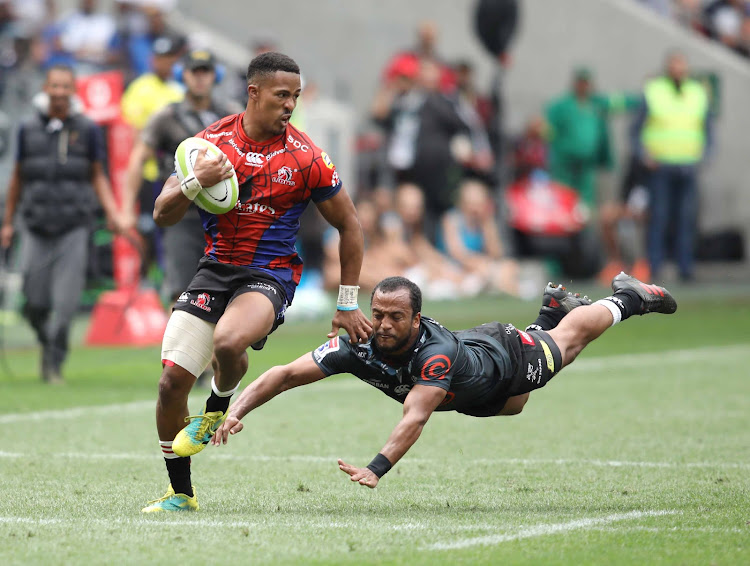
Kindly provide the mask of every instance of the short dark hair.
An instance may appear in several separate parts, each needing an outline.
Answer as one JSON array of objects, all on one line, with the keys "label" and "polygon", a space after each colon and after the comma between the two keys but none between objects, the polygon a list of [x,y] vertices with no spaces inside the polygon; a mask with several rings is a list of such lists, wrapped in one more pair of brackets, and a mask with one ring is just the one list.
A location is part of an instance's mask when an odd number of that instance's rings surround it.
[{"label": "short dark hair", "polygon": [[50,75],[54,71],[61,71],[69,73],[75,80],[76,76],[75,71],[72,66],[64,63],[57,63],[50,66],[46,71],[45,76],[45,80],[48,80]]},{"label": "short dark hair", "polygon": [[380,281],[373,290],[371,296],[371,305],[375,292],[379,291],[383,293],[391,293],[401,289],[406,289],[409,293],[412,310],[412,316],[416,316],[416,314],[421,312],[422,306],[422,294],[420,288],[413,282],[406,278],[398,276],[393,276]]},{"label": "short dark hair", "polygon": [[296,62],[288,56],[277,52],[266,52],[255,57],[248,66],[246,77],[248,85],[260,79],[261,80],[273,74],[278,71],[300,74],[300,69]]}]

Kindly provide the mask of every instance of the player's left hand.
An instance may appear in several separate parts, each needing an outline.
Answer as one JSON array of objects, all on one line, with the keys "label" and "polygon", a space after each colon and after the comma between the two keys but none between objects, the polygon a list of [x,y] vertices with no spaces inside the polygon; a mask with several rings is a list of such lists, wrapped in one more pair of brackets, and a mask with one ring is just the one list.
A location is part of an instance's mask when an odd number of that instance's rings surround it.
[{"label": "player's left hand", "polygon": [[368,468],[358,468],[347,464],[340,459],[338,459],[338,464],[340,469],[349,475],[351,480],[370,488],[375,488],[379,481],[379,477]]},{"label": "player's left hand", "polygon": [[339,329],[344,329],[349,335],[351,343],[364,343],[368,341],[372,331],[372,323],[364,314],[360,309],[348,311],[337,310],[332,322],[332,330],[327,336],[331,338],[335,337],[338,333]]}]

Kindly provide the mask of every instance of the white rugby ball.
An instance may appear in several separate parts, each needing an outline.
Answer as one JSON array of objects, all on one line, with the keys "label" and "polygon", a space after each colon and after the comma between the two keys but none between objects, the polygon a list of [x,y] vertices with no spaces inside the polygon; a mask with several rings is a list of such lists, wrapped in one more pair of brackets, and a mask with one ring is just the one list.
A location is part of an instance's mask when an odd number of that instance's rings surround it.
[{"label": "white rugby ball", "polygon": [[[203,187],[194,200],[197,206],[213,214],[225,214],[234,208],[239,196],[238,179],[234,171],[232,177],[224,180],[215,185],[208,187]],[[208,148],[209,155],[218,156],[223,154],[221,149],[209,141],[195,137],[189,137],[181,142],[175,153],[175,170],[180,181],[191,175],[198,153]]]}]

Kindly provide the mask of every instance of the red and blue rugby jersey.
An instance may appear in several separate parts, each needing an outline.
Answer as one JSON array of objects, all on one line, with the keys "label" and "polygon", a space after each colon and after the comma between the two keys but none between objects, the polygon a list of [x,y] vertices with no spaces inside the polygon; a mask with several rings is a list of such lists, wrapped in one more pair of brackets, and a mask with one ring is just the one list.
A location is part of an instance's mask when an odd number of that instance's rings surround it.
[{"label": "red and blue rugby jersey", "polygon": [[284,134],[261,143],[249,139],[242,128],[243,113],[225,117],[196,135],[219,146],[234,166],[239,184],[239,198],[235,208],[226,214],[216,215],[200,210],[207,243],[205,253],[216,261],[262,270],[276,278],[284,286],[290,303],[302,272],[302,261],[295,249],[300,216],[310,201],[321,202],[334,196],[342,186],[334,165],[326,153],[315,145],[306,134],[288,124]]}]

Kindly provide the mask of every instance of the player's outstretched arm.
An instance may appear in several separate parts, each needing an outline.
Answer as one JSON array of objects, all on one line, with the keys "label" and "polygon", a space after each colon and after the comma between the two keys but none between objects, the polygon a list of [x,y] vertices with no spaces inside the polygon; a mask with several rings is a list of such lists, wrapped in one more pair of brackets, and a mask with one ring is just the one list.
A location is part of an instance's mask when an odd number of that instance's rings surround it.
[{"label": "player's outstretched arm", "polygon": [[415,385],[405,399],[402,419],[392,432],[386,444],[380,452],[366,468],[359,468],[347,464],[340,459],[338,460],[339,468],[350,476],[351,481],[355,481],[362,485],[372,488],[376,487],[380,478],[396,464],[418,439],[424,427],[431,415],[444,399],[447,393],[444,389],[434,386]]},{"label": "player's outstretched arm", "polygon": [[[364,241],[356,210],[347,192],[342,188],[336,195],[317,204],[319,210],[329,224],[338,230],[340,236],[339,247],[339,253],[341,268],[341,285],[356,288],[358,284],[364,251]],[[349,335],[351,343],[366,342],[372,331],[372,324],[357,305],[351,305],[351,310],[344,310],[338,309],[332,321],[332,330],[328,335],[329,339],[335,336],[342,327]]]},{"label": "player's outstretched arm", "polygon": [[320,380],[326,376],[313,360],[311,353],[307,353],[296,360],[286,365],[273,367],[265,372],[246,388],[230,408],[225,421],[217,430],[211,441],[215,445],[226,444],[230,434],[235,434],[241,431],[245,426],[239,421],[248,413],[267,402],[284,391]]}]

